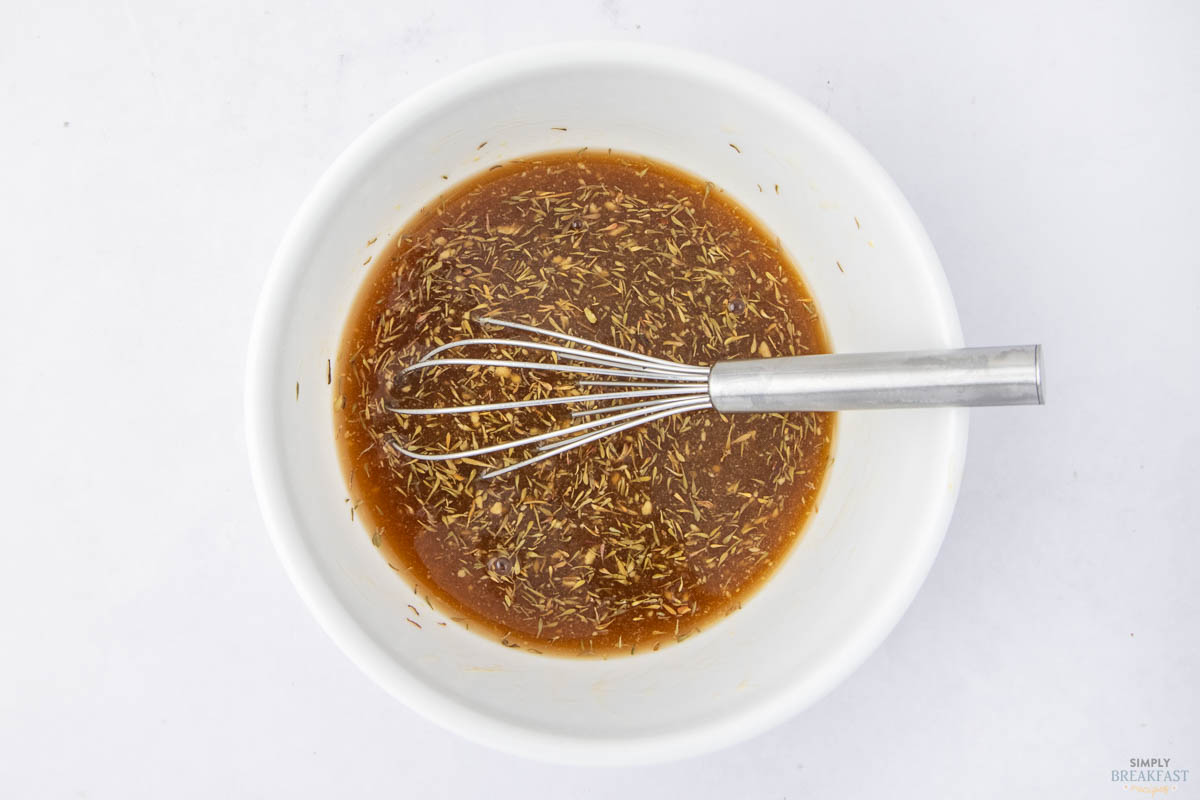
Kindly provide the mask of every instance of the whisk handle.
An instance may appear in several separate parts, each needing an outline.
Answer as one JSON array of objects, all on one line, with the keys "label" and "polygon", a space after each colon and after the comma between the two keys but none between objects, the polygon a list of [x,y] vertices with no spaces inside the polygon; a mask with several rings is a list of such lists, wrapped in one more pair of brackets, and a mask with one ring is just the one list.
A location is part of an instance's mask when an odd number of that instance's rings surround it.
[{"label": "whisk handle", "polygon": [[715,364],[710,371],[709,392],[713,407],[722,412],[824,411],[952,406],[980,406],[1037,404],[1044,403],[1041,345],[899,352],[836,354],[728,361]]}]

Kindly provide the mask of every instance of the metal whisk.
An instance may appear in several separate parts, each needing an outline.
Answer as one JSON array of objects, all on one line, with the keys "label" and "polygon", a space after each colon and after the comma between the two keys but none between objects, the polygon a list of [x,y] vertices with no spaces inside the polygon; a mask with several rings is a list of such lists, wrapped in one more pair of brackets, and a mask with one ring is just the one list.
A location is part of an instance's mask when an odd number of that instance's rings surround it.
[{"label": "metal whisk", "polygon": [[[473,457],[538,444],[537,454],[511,465],[486,471],[481,478],[492,478],[552,457],[600,439],[672,415],[708,409],[726,413],[744,413],[1034,404],[1043,403],[1041,345],[943,350],[796,356],[724,361],[708,367],[684,364],[635,352],[562,333],[494,318],[481,318],[479,323],[528,333],[567,344],[504,338],[467,338],[437,347],[403,370],[405,374],[442,366],[480,366],[580,374],[577,387],[603,391],[467,406],[388,410],[407,415],[461,414],[591,402],[612,404],[572,411],[572,419],[592,418],[563,428],[507,442],[451,453],[418,453],[396,445],[398,452],[418,460],[438,461]],[[478,345],[503,346],[553,354],[554,361],[526,361],[438,356],[451,350]]]}]

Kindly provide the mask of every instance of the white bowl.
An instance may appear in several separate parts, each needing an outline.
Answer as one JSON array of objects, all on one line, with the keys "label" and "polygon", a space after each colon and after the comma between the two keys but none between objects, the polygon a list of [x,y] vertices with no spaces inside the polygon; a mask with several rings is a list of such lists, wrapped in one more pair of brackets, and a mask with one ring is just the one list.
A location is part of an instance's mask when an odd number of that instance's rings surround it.
[{"label": "white bowl", "polygon": [[[867,153],[822,113],[784,89],[739,68],[693,54],[640,45],[575,44],[519,52],[474,66],[415,95],[375,123],[327,170],[283,238],[263,291],[249,351],[246,408],[251,467],[267,527],[297,589],[329,635],[367,674],[410,707],[470,739],[521,755],[574,763],[641,763],[699,754],[752,736],[804,709],[852,672],[887,635],[911,601],[931,566],[952,513],[964,457],[968,416],[963,409],[842,413],[819,510],[784,563],[743,609],[682,643],[645,655],[586,661],[512,651],[445,620],[390,569],[346,510],[346,492],[335,453],[326,360],[334,357],[348,309],[367,271],[364,265],[413,214],[449,184],[510,157],[566,148],[612,148],[657,158],[712,180],[751,210],[782,240],[815,296],[836,352],[961,346],[961,332],[947,282],[925,232],[894,184]],[[406,621],[409,602],[420,608],[420,629]]]}]

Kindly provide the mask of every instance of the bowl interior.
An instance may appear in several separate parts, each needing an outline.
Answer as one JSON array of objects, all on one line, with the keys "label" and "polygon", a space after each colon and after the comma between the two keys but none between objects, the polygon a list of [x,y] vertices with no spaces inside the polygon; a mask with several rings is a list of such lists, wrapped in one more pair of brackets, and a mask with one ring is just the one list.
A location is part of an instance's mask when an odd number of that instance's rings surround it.
[{"label": "bowl interior", "polygon": [[[350,520],[334,447],[325,360],[334,358],[345,318],[371,258],[408,218],[449,184],[510,157],[562,148],[611,148],[658,158],[711,180],[757,215],[782,240],[815,297],[836,351],[955,347],[962,339],[943,274],[923,231],[890,181],[865,153],[817,111],[774,87],[726,65],[660,50],[607,46],[535,51],[479,67],[426,91],[388,115],[356,142],[321,181],[286,236],[265,290],[251,352],[247,411],[255,476],[267,522],[294,581],[330,634],[372,676],[409,705],[471,738],[528,755],[576,761],[631,762],[687,755],[753,734],[813,701],[858,665],[894,625],[928,571],[954,503],[965,443],[965,412],[953,410],[842,413],[820,508],[785,563],[742,610],[687,641],[651,654],[600,661],[541,657],[503,647],[446,621],[386,565],[359,524]],[[420,629],[407,622],[409,602],[420,609]]]}]

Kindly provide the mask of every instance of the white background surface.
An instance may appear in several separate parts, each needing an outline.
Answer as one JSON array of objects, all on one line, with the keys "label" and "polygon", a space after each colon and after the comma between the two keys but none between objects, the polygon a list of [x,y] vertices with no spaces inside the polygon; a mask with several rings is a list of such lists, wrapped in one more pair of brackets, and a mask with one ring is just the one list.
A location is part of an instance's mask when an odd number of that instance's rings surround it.
[{"label": "white background surface", "polygon": [[[928,2],[476,3],[178,4],[130,1],[119,5],[6,2],[0,10],[0,339],[5,343],[0,398],[0,797],[538,797],[940,797],[1135,797],[1110,779],[1132,757],[1162,756],[1195,773],[1172,797],[1200,796],[1200,518],[1194,497],[1200,480],[1200,222],[1200,6],[1193,2],[942,4]],[[674,43],[734,60],[785,83],[830,113],[882,161],[920,214],[946,266],[969,344],[1045,343],[1049,406],[975,412],[963,491],[946,543],[925,587],[892,636],[858,673],[804,715],[745,745],[694,761],[625,771],[550,767],[503,756],[462,741],[409,712],[360,675],[309,618],[271,550],[251,490],[243,443],[241,395],[245,345],[259,286],[285,224],[323,168],[373,119],[418,87],[478,58],[520,46],[577,37]]]}]

